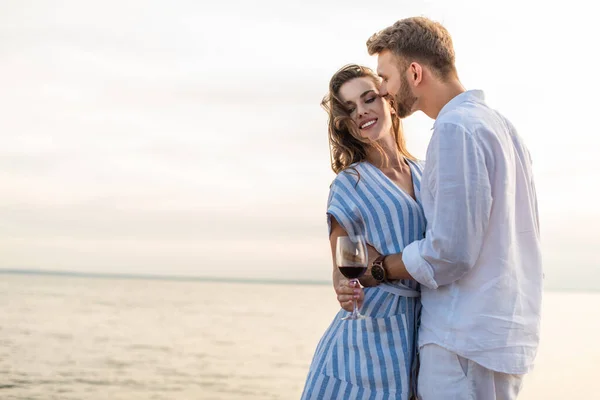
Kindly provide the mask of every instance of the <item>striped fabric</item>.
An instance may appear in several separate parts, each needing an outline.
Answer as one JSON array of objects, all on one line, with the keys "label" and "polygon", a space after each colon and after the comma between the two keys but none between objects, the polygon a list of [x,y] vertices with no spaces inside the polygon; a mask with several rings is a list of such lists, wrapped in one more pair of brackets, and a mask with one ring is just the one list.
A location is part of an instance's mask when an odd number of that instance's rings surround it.
[{"label": "striped fabric", "polygon": [[[405,280],[365,289],[365,299],[360,312],[369,318],[356,321],[340,319],[348,313],[341,309],[317,345],[301,399],[408,399],[411,392],[411,379],[414,369],[412,363],[416,350],[416,330],[420,303],[418,298],[398,295],[394,291],[405,293],[418,291],[418,283]],[[408,243],[423,237],[426,225],[421,205],[403,191],[377,168],[364,161],[339,174],[331,185],[327,211],[329,226],[331,230],[330,218],[334,217],[349,234],[363,234],[368,242],[381,254],[392,254],[401,252]],[[409,161],[416,198],[420,199],[420,182],[423,167],[418,163]]]}]

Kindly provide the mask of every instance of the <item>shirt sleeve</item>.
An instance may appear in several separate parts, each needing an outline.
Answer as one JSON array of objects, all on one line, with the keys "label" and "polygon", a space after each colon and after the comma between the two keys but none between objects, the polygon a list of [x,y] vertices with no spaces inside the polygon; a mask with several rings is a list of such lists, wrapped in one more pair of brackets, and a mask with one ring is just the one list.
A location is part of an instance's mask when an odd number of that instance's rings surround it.
[{"label": "shirt sleeve", "polygon": [[327,218],[329,235],[331,234],[332,226],[331,218],[334,218],[350,236],[364,234],[362,219],[352,198],[354,192],[351,180],[345,179],[337,179],[331,184],[327,206]]},{"label": "shirt sleeve", "polygon": [[432,289],[449,284],[461,278],[474,266],[479,256],[489,220],[492,202],[491,185],[484,153],[476,141],[472,133],[466,131],[462,126],[454,124],[443,124],[435,129],[428,149],[426,171],[428,178],[426,190],[430,191],[433,199],[431,207],[425,208],[425,215],[428,222],[425,238],[410,244],[404,249],[402,258],[407,270],[415,280]]}]

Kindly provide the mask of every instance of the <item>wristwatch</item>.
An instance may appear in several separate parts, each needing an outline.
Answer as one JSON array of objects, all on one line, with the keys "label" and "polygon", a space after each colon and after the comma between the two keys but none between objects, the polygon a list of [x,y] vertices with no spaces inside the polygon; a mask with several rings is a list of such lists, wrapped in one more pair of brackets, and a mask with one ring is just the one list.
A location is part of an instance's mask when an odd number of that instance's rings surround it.
[{"label": "wristwatch", "polygon": [[386,281],[386,272],[385,268],[383,264],[386,257],[387,256],[381,256],[377,257],[373,262],[371,268],[371,274],[374,279],[379,283]]}]

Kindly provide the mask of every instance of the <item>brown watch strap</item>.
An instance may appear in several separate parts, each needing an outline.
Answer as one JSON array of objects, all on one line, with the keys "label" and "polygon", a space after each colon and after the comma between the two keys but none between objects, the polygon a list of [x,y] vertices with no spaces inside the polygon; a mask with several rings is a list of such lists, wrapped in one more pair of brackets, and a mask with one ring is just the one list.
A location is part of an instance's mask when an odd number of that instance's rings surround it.
[{"label": "brown watch strap", "polygon": [[376,258],[373,262],[373,264],[377,264],[376,263],[381,266],[385,271],[384,262],[384,261],[387,256],[388,255],[380,255],[380,256]]}]

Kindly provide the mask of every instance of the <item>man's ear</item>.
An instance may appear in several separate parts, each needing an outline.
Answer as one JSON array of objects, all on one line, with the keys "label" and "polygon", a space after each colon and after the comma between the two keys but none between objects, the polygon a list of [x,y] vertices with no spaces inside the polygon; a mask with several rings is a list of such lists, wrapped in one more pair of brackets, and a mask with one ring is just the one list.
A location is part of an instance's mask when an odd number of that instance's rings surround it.
[{"label": "man's ear", "polygon": [[411,82],[413,86],[417,86],[422,82],[423,76],[423,70],[422,65],[416,62],[412,62],[414,63],[411,63],[408,70],[409,78],[409,82]]}]

